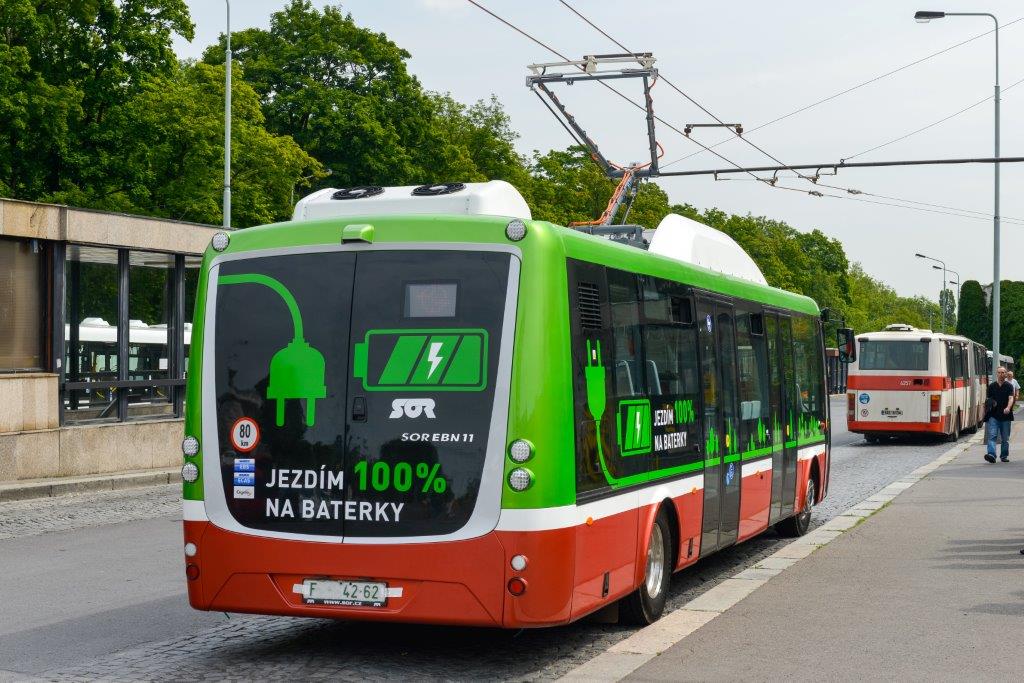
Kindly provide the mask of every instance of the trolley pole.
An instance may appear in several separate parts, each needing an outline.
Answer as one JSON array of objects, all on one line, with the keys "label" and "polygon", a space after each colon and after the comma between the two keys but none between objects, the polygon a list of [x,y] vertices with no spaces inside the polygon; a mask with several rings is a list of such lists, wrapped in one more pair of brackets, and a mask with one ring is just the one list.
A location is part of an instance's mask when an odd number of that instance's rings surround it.
[{"label": "trolley pole", "polygon": [[995,25],[994,35],[995,39],[994,129],[994,203],[993,226],[994,231],[993,254],[992,324],[992,346],[994,367],[998,366],[1000,351],[1000,326],[1001,312],[1000,291],[1001,287],[1000,276],[1000,230],[1001,226],[1000,213],[1000,95],[999,72],[999,21],[992,13],[950,13],[934,11],[917,11],[914,18],[920,23],[926,23],[934,19],[940,19],[951,16],[987,17],[992,19]]},{"label": "trolley pole", "polygon": [[226,66],[225,89],[225,110],[224,114],[225,122],[223,199],[223,227],[230,228],[231,224],[231,182],[230,178],[231,160],[231,80],[232,62],[230,20],[230,0],[225,0],[226,6]]}]

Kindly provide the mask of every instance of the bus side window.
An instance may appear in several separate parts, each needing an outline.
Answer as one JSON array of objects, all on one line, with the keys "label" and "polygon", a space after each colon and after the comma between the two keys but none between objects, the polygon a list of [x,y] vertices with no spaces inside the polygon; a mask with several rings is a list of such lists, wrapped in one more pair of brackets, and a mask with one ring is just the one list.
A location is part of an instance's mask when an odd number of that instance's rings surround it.
[{"label": "bus side window", "polygon": [[647,470],[652,471],[699,461],[700,424],[697,418],[699,408],[700,392],[696,328],[693,322],[693,302],[688,287],[674,282],[646,277],[642,279],[643,347],[645,363],[648,368],[648,394],[654,414],[652,424],[652,457],[648,459]]},{"label": "bus side window", "polygon": [[769,413],[770,401],[769,395],[768,360],[763,317],[761,313],[738,309],[736,313],[738,376],[740,407],[740,449],[745,455],[771,446],[771,432],[772,426]]},{"label": "bus side window", "polygon": [[798,440],[801,444],[819,442],[824,436],[821,424],[824,419],[822,349],[819,326],[816,320],[810,317],[799,315],[792,318],[794,352],[796,360],[797,406],[799,413],[797,419]]},{"label": "bus side window", "polygon": [[613,364],[613,377],[614,395],[620,398],[645,395],[645,385],[653,373],[655,379],[658,372],[641,362],[641,352],[639,336],[639,311],[637,279],[633,274],[607,268],[608,287],[611,317],[613,347],[606,351],[606,356]]}]

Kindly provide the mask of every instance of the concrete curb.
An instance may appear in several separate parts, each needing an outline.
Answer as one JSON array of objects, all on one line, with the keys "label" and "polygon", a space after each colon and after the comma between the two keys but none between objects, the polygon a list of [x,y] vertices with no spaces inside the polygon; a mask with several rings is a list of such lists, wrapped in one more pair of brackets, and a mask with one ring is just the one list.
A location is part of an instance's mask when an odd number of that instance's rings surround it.
[{"label": "concrete curb", "polygon": [[818,528],[786,545],[767,558],[725,580],[654,623],[639,630],[561,677],[559,681],[619,681],[728,610],[768,581],[874,514],[927,475],[953,460],[964,451],[982,441],[983,435],[979,434],[957,444],[929,463],[920,467],[836,516]]},{"label": "concrete curb", "polygon": [[0,502],[6,502],[63,495],[77,493],[116,490],[138,487],[177,483],[181,481],[180,471],[177,467],[168,469],[150,470],[82,477],[69,477],[56,479],[36,480],[0,484]]}]

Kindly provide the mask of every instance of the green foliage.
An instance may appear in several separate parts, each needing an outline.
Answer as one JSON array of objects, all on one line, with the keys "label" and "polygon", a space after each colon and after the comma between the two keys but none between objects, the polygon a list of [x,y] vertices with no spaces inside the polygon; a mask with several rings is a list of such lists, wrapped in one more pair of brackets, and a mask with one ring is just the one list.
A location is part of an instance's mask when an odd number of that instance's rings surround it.
[{"label": "green foliage", "polygon": [[858,262],[850,266],[849,279],[851,305],[843,310],[847,325],[858,331],[874,331],[883,329],[886,325],[894,323],[905,323],[922,328],[938,327],[940,313],[938,305],[922,297],[901,297],[894,290],[868,275]]},{"label": "green foliage", "polygon": [[[283,9],[272,14],[269,29],[247,29],[232,34],[232,49],[246,80],[259,96],[268,129],[276,135],[289,135],[306,151],[332,171],[332,186],[369,184],[392,185],[436,181],[431,172],[432,155],[443,147],[431,127],[434,104],[406,68],[407,53],[381,34],[356,26],[351,17],[334,5],[317,11],[309,0],[292,0]],[[210,64],[223,64],[225,49],[223,36],[219,45],[207,48],[203,60]]]},{"label": "green foliage", "polygon": [[944,331],[955,331],[957,326],[956,321],[957,311],[956,300],[956,296],[953,290],[948,288],[941,291],[939,299],[940,314],[945,322],[945,326]]},{"label": "green foliage", "polygon": [[957,321],[957,332],[986,346],[991,347],[991,314],[987,306],[983,290],[979,282],[975,280],[969,280],[962,283],[960,293],[959,307]]},{"label": "green foliage", "polygon": [[[1019,361],[1024,355],[1024,282],[1003,280],[1001,284],[1000,297],[1000,353],[1012,356]],[[991,313],[988,319],[988,324],[992,325]]]}]

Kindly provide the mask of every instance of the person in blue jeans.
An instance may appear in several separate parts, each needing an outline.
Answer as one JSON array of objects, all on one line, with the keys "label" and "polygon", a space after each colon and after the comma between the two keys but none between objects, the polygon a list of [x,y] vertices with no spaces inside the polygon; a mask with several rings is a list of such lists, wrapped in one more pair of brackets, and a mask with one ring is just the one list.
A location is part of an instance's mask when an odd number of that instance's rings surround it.
[{"label": "person in blue jeans", "polygon": [[1014,404],[1015,395],[1013,387],[1007,379],[1007,369],[999,366],[996,371],[996,380],[988,386],[987,405],[990,405],[986,423],[986,441],[987,451],[984,457],[985,461],[992,463],[996,462],[996,455],[995,442],[998,434],[1001,438],[1000,461],[1009,463],[1009,442],[1010,430],[1013,419],[1012,409]]}]

